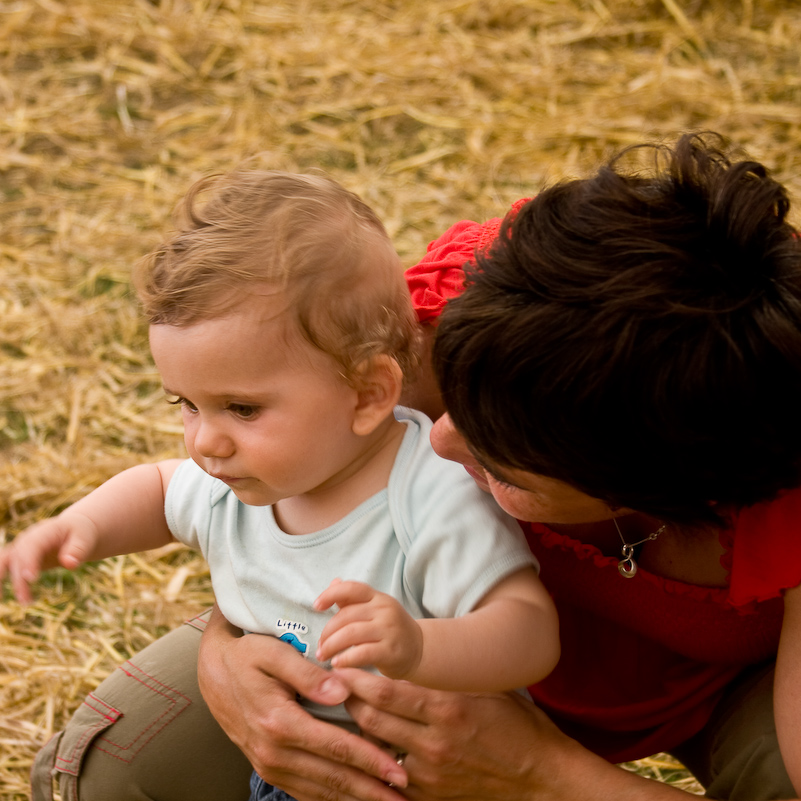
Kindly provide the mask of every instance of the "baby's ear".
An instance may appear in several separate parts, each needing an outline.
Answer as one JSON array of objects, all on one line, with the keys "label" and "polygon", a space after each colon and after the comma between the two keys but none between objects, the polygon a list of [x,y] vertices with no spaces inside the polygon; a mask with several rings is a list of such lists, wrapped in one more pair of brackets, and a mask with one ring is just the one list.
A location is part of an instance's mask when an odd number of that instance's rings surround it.
[{"label": "baby's ear", "polygon": [[358,397],[352,428],[353,432],[358,435],[369,435],[392,413],[399,400],[403,383],[403,373],[396,360],[387,354],[381,354],[371,358],[360,365],[354,378],[354,382]]}]

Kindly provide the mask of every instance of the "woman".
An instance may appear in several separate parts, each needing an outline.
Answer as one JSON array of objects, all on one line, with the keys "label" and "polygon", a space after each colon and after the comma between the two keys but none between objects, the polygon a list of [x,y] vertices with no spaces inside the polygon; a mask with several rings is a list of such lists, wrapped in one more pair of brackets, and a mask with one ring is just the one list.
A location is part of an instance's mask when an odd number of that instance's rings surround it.
[{"label": "woman", "polygon": [[[661,161],[655,174],[639,176],[617,160],[589,179],[555,186],[489,224],[459,223],[435,243],[408,278],[422,324],[430,328],[445,305],[434,343],[434,365],[449,414],[439,418],[432,438],[441,455],[461,461],[506,510],[527,523],[527,535],[559,610],[563,657],[553,674],[531,690],[536,705],[520,697],[444,694],[354,671],[326,674],[266,638],[242,637],[215,614],[202,642],[199,677],[204,697],[223,727],[265,779],[298,798],[420,799],[677,798],[679,791],[621,770],[613,763],[668,749],[681,757],[716,799],[791,798],[801,784],[801,602],[801,548],[797,534],[801,498],[801,250],[786,217],[789,205],[784,190],[754,161],[729,162],[714,137],[685,136],[673,151],[655,151]],[[295,692],[326,704],[344,700],[364,731],[393,747],[391,753],[304,716],[295,703]],[[111,730],[87,754],[80,798],[89,799],[91,766],[118,736]],[[152,742],[171,756],[174,775],[181,772],[174,745],[179,738],[165,729]],[[163,770],[150,771],[153,798],[191,797],[164,791]],[[210,764],[194,738],[187,747],[200,767]],[[397,757],[407,780],[385,785]],[[165,663],[163,650],[152,658],[159,678]],[[146,747],[128,765],[143,771]],[[202,770],[206,791],[220,770]],[[464,290],[460,268],[474,258]],[[233,788],[235,767],[219,783]],[[62,742],[53,748],[66,763]]]}]

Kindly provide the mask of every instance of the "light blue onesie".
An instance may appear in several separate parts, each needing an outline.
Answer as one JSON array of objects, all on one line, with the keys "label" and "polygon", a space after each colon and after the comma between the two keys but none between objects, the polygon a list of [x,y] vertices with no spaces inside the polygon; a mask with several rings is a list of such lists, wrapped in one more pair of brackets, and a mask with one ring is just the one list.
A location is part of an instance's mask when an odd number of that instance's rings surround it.
[{"label": "light blue onesie", "polygon": [[[321,630],[336,611],[316,612],[311,604],[334,578],[364,582],[398,599],[413,617],[453,618],[469,612],[495,584],[514,571],[537,564],[516,521],[499,509],[490,496],[480,491],[461,465],[438,457],[428,441],[432,422],[419,412],[397,406],[395,416],[407,425],[386,489],[372,496],[340,521],[319,532],[290,536],[277,527],[271,506],[248,506],[237,499],[233,491],[189,460],[179,466],[170,483],[166,499],[166,519],[175,538],[201,551],[208,563],[217,604],[228,621],[245,631],[273,635],[290,643],[308,658],[313,660]],[[316,716],[341,721],[350,720],[344,709],[305,704]]]}]

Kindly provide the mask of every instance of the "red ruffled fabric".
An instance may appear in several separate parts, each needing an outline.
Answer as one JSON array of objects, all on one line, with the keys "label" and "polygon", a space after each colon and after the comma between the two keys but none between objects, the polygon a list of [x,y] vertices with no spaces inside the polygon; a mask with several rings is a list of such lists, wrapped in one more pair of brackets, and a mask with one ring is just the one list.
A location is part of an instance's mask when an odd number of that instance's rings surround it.
[{"label": "red ruffled fabric", "polygon": [[[530,547],[540,560],[542,580],[554,597],[559,613],[563,656],[554,673],[530,690],[534,698],[561,728],[595,752],[615,763],[639,758],[677,746],[702,728],[729,682],[746,666],[776,657],[783,614],[782,590],[801,584],[801,489],[783,494],[778,500],[741,511],[720,539],[727,551],[721,561],[730,573],[729,588],[703,587],[665,579],[641,569],[632,580],[620,577],[616,558],[605,557],[598,549],[538,525],[523,524]],[[405,273],[420,323],[434,324],[448,300],[461,292],[464,285],[464,266],[491,245],[503,220],[496,218],[483,224],[462,220],[428,246],[425,258]],[[515,214],[527,199],[516,202],[510,213]]]},{"label": "red ruffled fabric", "polygon": [[[464,265],[475,261],[475,252],[485,252],[497,236],[503,218],[494,218],[482,223],[462,221],[454,225],[436,240],[429,244],[426,255],[419,263],[406,271],[406,279],[420,323],[434,324],[449,299],[461,293],[464,285]],[[514,202],[508,215],[514,215],[529,199],[525,198]]]}]

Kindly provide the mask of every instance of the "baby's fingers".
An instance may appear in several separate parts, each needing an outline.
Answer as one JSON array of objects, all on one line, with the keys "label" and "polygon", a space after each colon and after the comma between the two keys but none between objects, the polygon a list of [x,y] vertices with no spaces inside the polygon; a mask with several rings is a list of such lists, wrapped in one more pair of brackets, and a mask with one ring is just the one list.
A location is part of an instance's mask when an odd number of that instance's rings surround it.
[{"label": "baby's fingers", "polygon": [[320,611],[327,609],[336,604],[341,608],[351,604],[368,602],[376,595],[376,591],[366,583],[351,581],[342,581],[336,578],[318,597],[314,603],[314,608]]},{"label": "baby's fingers", "polygon": [[[332,631],[324,632],[320,639],[316,655],[317,660],[323,662],[332,659],[336,655],[360,645],[373,642],[380,639],[380,634],[376,630],[374,623],[369,621],[350,622]],[[340,663],[336,658],[333,663],[337,667]],[[365,664],[363,661],[357,664]]]},{"label": "baby's fingers", "polygon": [[33,600],[29,585],[38,578],[42,568],[42,551],[39,545],[40,536],[36,526],[18,535],[15,540],[0,552],[0,579],[8,578],[10,582],[14,595],[20,603],[27,604]]},{"label": "baby's fingers", "polygon": [[0,549],[0,582],[4,581],[9,574],[12,545],[7,545]]},{"label": "baby's fingers", "polygon": [[89,557],[95,546],[96,539],[94,527],[80,527],[72,526],[69,531],[67,538],[58,550],[58,563],[65,568],[73,570],[85,562]]},{"label": "baby's fingers", "polygon": [[38,578],[42,571],[60,564],[72,570],[83,562],[91,551],[95,538],[94,525],[87,519],[78,518],[71,522],[61,518],[54,518],[37,524],[18,535],[10,546],[3,550],[0,565],[0,577],[7,572],[15,595],[21,603],[30,603],[32,599],[29,585]]},{"label": "baby's fingers", "polygon": [[337,668],[344,668],[348,667],[359,668],[371,666],[381,666],[387,658],[386,651],[381,642],[372,642],[351,647],[335,656],[332,660],[332,667]]},{"label": "baby's fingers", "polygon": [[345,604],[326,624],[321,633],[319,640],[320,647],[325,656],[316,656],[321,660],[327,660],[331,655],[354,643],[347,643],[335,648],[328,641],[333,637],[341,637],[341,630],[357,624],[375,620],[376,616],[379,611],[380,599],[380,593],[375,593],[372,601],[364,603]]},{"label": "baby's fingers", "polygon": [[15,597],[21,604],[29,604],[33,599],[30,591],[29,582],[34,580],[38,574],[36,571],[22,565],[19,559],[19,553],[12,543],[5,547],[0,553],[0,582],[8,579]]},{"label": "baby's fingers", "polygon": [[12,567],[11,574],[11,585],[15,597],[20,604],[27,605],[33,602],[33,596],[30,589],[30,583],[34,581],[38,576],[38,572],[34,572],[26,571],[22,572]]}]

